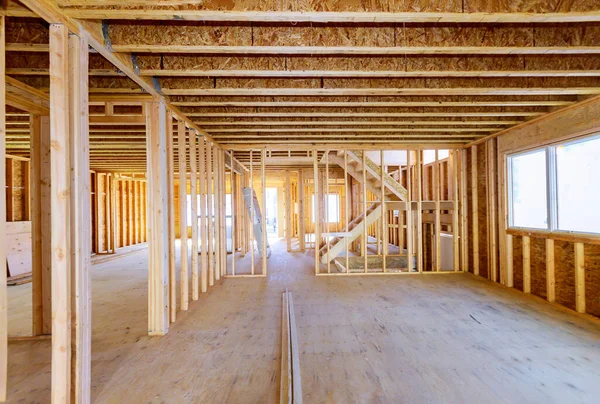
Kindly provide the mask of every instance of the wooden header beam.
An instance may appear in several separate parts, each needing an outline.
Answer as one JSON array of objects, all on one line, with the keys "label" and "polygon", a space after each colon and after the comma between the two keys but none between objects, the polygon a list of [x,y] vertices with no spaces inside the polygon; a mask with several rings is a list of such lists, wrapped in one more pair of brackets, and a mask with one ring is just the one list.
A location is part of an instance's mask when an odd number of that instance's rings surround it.
[{"label": "wooden header beam", "polygon": [[[597,11],[583,12],[551,13],[443,13],[421,12],[321,12],[271,11],[212,11],[184,10],[149,10],[113,9],[75,9],[67,8],[63,10],[70,18],[85,19],[151,20],[174,20],[224,22],[305,23],[338,23],[371,24],[418,23],[453,23],[488,24],[565,23],[600,22],[600,15]],[[119,6],[136,4],[147,6],[149,2],[111,1],[94,2],[81,0],[77,1],[69,1],[68,5],[75,5],[88,6],[92,5],[105,6],[109,5]],[[155,2],[156,5],[165,5],[164,2]]]}]

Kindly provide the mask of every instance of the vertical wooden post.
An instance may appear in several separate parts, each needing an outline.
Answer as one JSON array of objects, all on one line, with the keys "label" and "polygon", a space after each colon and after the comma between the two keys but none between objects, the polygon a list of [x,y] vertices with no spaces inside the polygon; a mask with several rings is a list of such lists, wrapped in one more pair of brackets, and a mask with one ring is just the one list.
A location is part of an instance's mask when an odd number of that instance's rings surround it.
[{"label": "vertical wooden post", "polygon": [[285,175],[285,224],[286,228],[285,231],[287,250],[289,253],[291,250],[292,226],[291,213],[292,215],[291,202],[292,204],[291,191],[290,174],[289,170],[285,170]]},{"label": "vertical wooden post", "polygon": [[319,226],[319,222],[318,195],[318,187],[319,183],[318,174],[319,176],[318,167],[318,154],[316,150],[313,150],[313,191],[314,195],[313,202],[313,208],[315,213],[314,228],[314,249],[315,275],[319,273],[319,242],[318,242],[320,235]]},{"label": "vertical wooden post", "polygon": [[523,266],[523,293],[531,293],[531,270],[530,263],[531,265],[530,252],[530,236],[522,236],[522,244]]},{"label": "vertical wooden post", "polygon": [[13,168],[14,160],[9,158],[6,164],[6,173],[5,178],[6,184],[5,188],[6,192],[6,217],[8,222],[14,222],[14,179]]},{"label": "vertical wooden post", "polygon": [[221,280],[221,258],[223,254],[221,234],[221,221],[223,206],[221,187],[221,178],[223,173],[219,156],[219,148],[216,144],[212,149],[213,153],[213,172],[214,178],[213,193],[215,200],[214,216],[215,220],[213,228],[215,236],[214,238],[215,242],[214,248],[215,256],[215,280]]},{"label": "vertical wooden post", "polygon": [[550,303],[555,301],[555,268],[554,245],[554,240],[547,237],[546,242],[546,279],[547,299]]},{"label": "vertical wooden post", "polygon": [[175,244],[175,230],[174,193],[174,148],[173,117],[171,111],[167,111],[166,117],[167,165],[167,194],[166,194],[168,210],[168,252],[169,266],[168,270],[169,274],[169,315],[171,323],[176,321],[177,298],[176,283],[176,267]]},{"label": "vertical wooden post", "polygon": [[433,164],[433,186],[434,190],[435,206],[435,239],[434,262],[434,270],[438,273],[441,269],[441,207],[440,203],[441,195],[441,184],[442,178],[439,160],[439,152],[436,148],[435,153],[435,161]]},{"label": "vertical wooden post", "polygon": [[576,308],[577,312],[582,313],[586,313],[585,286],[585,273],[584,250],[584,244],[579,242],[574,244],[575,274],[576,302]]},{"label": "vertical wooden post", "polygon": [[[147,160],[147,214],[149,281],[148,300],[148,325],[149,335],[163,335],[167,333],[169,328],[169,290],[168,227],[167,174],[167,154],[166,107],[163,102],[151,102],[146,104]],[[186,303],[187,305],[187,293],[185,293]]]},{"label": "vertical wooden post", "polygon": [[267,276],[267,237],[266,214],[266,173],[265,169],[266,159],[266,148],[261,149],[261,177],[262,199],[263,212],[262,217],[262,275]]},{"label": "vertical wooden post", "polygon": [[304,184],[304,173],[302,169],[298,173],[298,229],[299,245],[300,251],[305,252],[306,249],[305,244],[305,215],[304,208],[305,210],[304,199],[304,195],[305,191]]},{"label": "vertical wooden post", "polygon": [[178,121],[178,142],[179,164],[179,196],[180,250],[180,304],[181,310],[188,310],[189,301],[188,268],[188,251],[187,200],[187,150],[186,129],[183,121]]},{"label": "vertical wooden post", "polygon": [[385,173],[384,152],[382,149],[380,152],[381,172],[380,176],[381,180],[381,207],[382,211],[381,220],[381,235],[383,272],[387,272],[386,266],[387,262],[388,242],[388,229],[387,220],[388,214],[386,206],[385,187]]},{"label": "vertical wooden post", "polygon": [[201,292],[206,294],[208,286],[208,267],[207,269],[208,261],[207,250],[208,246],[207,225],[207,216],[206,183],[207,179],[206,160],[206,150],[204,137],[203,136],[199,138],[199,160],[200,182],[200,226],[201,230],[200,234],[201,246]]},{"label": "vertical wooden post", "polygon": [[467,163],[467,150],[463,148],[460,152],[461,163],[460,174],[460,205],[461,233],[460,231],[461,239],[461,270],[468,273],[468,201],[467,172],[468,168]]},{"label": "vertical wooden post", "polygon": [[416,182],[417,204],[416,220],[417,236],[416,254],[417,256],[417,268],[419,273],[423,272],[423,237],[422,230],[423,226],[422,217],[422,200],[423,196],[422,189],[422,151],[417,149],[416,154]]},{"label": "vertical wooden post", "polygon": [[231,259],[232,265],[232,275],[235,275],[235,266],[237,247],[237,239],[238,233],[237,218],[242,215],[239,215],[238,207],[238,190],[237,185],[239,177],[236,174],[234,168],[234,154],[233,149],[230,153],[231,170],[230,173],[231,205],[232,218],[231,221],[231,229],[232,251],[232,255]]},{"label": "vertical wooden post", "polygon": [[87,38],[69,35],[69,86],[70,172],[70,202],[71,288],[72,342],[71,351],[72,358],[71,371],[73,378],[71,388],[71,401],[77,403],[89,403],[91,395],[91,258],[91,208],[88,202],[90,194],[89,133],[88,78],[88,61],[89,49]]},{"label": "vertical wooden post", "polygon": [[[6,119],[5,80],[4,74],[0,79],[0,263],[6,263],[6,191],[5,185],[6,163],[6,154],[5,150],[6,140]],[[7,395],[8,350],[8,307],[6,269],[0,270],[0,402],[5,402]],[[2,14],[0,17],[0,71],[5,72],[5,18]]]},{"label": "vertical wooden post", "polygon": [[505,242],[506,246],[506,277],[507,275],[506,282],[506,287],[514,287],[513,266],[513,236],[507,233]]},{"label": "vertical wooden post", "polygon": [[498,279],[497,270],[498,244],[496,240],[497,233],[496,228],[497,211],[496,206],[497,201],[496,194],[496,164],[494,164],[496,152],[495,151],[495,139],[492,139],[486,142],[486,150],[487,154],[486,159],[486,164],[487,170],[486,181],[487,197],[488,227],[487,231],[488,235],[488,266],[490,274],[487,275],[492,281],[496,282]]},{"label": "vertical wooden post", "polygon": [[134,185],[132,180],[127,180],[127,207],[128,211],[127,215],[128,219],[128,244],[131,245],[135,244],[134,231],[135,224],[133,207],[134,203]]},{"label": "vertical wooden post", "polygon": [[325,230],[326,236],[325,240],[326,244],[327,264],[327,273],[331,272],[330,246],[330,237],[331,227],[329,217],[329,195],[330,191],[329,176],[329,150],[325,150],[325,193],[324,197],[325,203]]},{"label": "vertical wooden post", "polygon": [[473,264],[473,270],[475,275],[479,275],[479,261],[478,220],[478,183],[477,160],[477,146],[471,146],[471,184],[472,206],[471,216],[472,224],[472,232]]},{"label": "vertical wooden post", "polygon": [[[348,151],[344,150],[344,178],[345,200],[345,231],[349,231],[349,210],[350,202],[349,187],[348,164],[348,159],[347,152]],[[345,243],[345,265],[346,273],[349,273],[349,248],[348,237],[344,237]]]},{"label": "vertical wooden post", "polygon": [[206,157],[207,159],[206,163],[207,175],[207,214],[208,220],[207,224],[208,246],[207,250],[208,260],[208,278],[209,286],[213,286],[215,279],[214,242],[214,224],[213,213],[214,201],[213,197],[214,185],[214,163],[212,159],[212,146],[211,142],[207,140]]},{"label": "vertical wooden post", "polygon": [[32,327],[33,335],[51,334],[51,314],[51,210],[47,208],[50,204],[50,122],[49,117],[32,116],[30,121],[31,141],[31,196],[32,256]]},{"label": "vertical wooden post", "polygon": [[[413,272],[414,239],[413,214],[412,210],[413,188],[412,158],[413,152],[408,149],[407,154],[406,189],[407,189],[406,212],[406,235],[407,257],[407,268],[408,272]],[[402,254],[403,246],[402,240],[399,243],[399,253]],[[400,219],[403,211],[399,210],[399,216],[398,225],[401,226],[402,222]],[[399,228],[399,233],[403,234],[403,229]]]},{"label": "vertical wooden post", "polygon": [[115,253],[118,246],[117,241],[118,233],[117,210],[118,209],[116,196],[118,187],[118,182],[115,176],[111,174],[111,208],[112,206],[111,213],[111,226],[112,230],[111,234],[112,242],[111,240],[112,248],[112,252]]},{"label": "vertical wooden post", "polygon": [[451,170],[450,180],[451,198],[453,202],[452,221],[453,258],[453,271],[460,271],[460,256],[459,239],[460,235],[459,228],[459,189],[458,184],[459,170],[459,150],[453,150],[450,152],[449,167]]},{"label": "vertical wooden post", "polygon": [[[221,177],[221,191],[222,205],[221,224],[221,235],[222,241],[221,246],[222,250],[221,257],[221,276],[225,276],[227,272],[226,268],[227,264],[227,255],[228,251],[227,244],[227,217],[226,200],[227,190],[226,171],[225,152],[222,148],[218,148],[219,154],[220,164],[222,168]],[[232,228],[232,237],[233,235],[233,226]],[[233,201],[230,202],[233,204]],[[233,205],[230,206],[233,208]],[[233,209],[232,214],[233,216]]]},{"label": "vertical wooden post", "polygon": [[68,403],[70,398],[71,380],[71,275],[70,216],[70,156],[69,149],[70,141],[69,87],[71,83],[68,65],[68,29],[64,25],[50,24],[50,100],[51,166],[51,229],[51,257],[52,329],[51,398],[53,403]]},{"label": "vertical wooden post", "polygon": [[250,237],[251,259],[251,274],[254,275],[255,273],[254,263],[255,259],[254,253],[255,247],[255,239],[254,224],[255,220],[254,203],[254,189],[253,166],[253,150],[249,150],[250,170],[250,206],[250,231],[251,239]]},{"label": "vertical wooden post", "polygon": [[197,207],[198,203],[197,176],[197,149],[196,145],[197,141],[196,131],[190,130],[188,132],[190,148],[190,184],[191,206],[191,236],[192,240],[191,251],[191,272],[192,294],[192,300],[198,300],[199,296],[198,262],[198,216]]},{"label": "vertical wooden post", "polygon": [[111,180],[112,174],[107,173],[105,176],[104,189],[105,196],[104,203],[104,208],[105,216],[104,214],[105,228],[105,240],[106,252],[109,253],[111,252],[111,230],[112,232],[111,223],[111,206],[110,204],[111,200],[110,196],[111,192]]},{"label": "vertical wooden post", "polygon": [[362,199],[363,207],[362,205],[363,219],[363,240],[361,248],[361,252],[364,258],[364,273],[368,273],[368,237],[367,215],[368,207],[367,196],[367,192],[366,157],[366,150],[362,150]]},{"label": "vertical wooden post", "polygon": [[89,159],[88,102],[88,45],[86,40],[73,35],[69,39],[68,30],[64,25],[50,24],[50,133],[52,147],[50,157],[51,165],[52,254],[51,258],[52,310],[52,383],[51,394],[53,403],[79,402],[86,403],[90,401],[91,363],[91,302],[90,273],[91,229]]}]

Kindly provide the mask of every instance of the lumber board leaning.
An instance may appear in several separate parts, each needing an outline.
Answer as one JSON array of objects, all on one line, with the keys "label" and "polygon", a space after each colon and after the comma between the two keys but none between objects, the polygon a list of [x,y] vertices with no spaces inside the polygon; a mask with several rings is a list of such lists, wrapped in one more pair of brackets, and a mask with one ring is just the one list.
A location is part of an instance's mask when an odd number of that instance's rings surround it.
[{"label": "lumber board leaning", "polygon": [[290,335],[291,358],[292,380],[292,398],[294,404],[302,404],[302,398],[301,375],[300,363],[299,348],[294,309],[292,293],[288,293],[288,307],[289,311]]},{"label": "lumber board leaning", "polygon": [[292,370],[290,357],[291,357],[290,334],[289,312],[288,299],[288,293],[284,292],[282,295],[282,320],[281,343],[281,363],[280,386],[280,403],[285,404],[283,403],[292,404]]}]

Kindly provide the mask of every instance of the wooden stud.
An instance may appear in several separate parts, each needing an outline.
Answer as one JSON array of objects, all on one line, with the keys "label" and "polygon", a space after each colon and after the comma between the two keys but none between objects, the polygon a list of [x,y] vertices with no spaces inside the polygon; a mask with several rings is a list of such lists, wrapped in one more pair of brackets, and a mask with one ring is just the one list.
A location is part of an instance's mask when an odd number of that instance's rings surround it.
[{"label": "wooden stud", "polygon": [[585,287],[585,268],[584,245],[583,243],[575,243],[574,246],[575,272],[576,303],[576,311],[580,313],[586,313]]},{"label": "wooden stud", "polygon": [[368,206],[367,189],[367,184],[366,151],[362,149],[362,196],[363,232],[363,238],[361,248],[364,259],[364,273],[368,273],[368,242],[369,234],[368,236],[367,215]]},{"label": "wooden stud", "polygon": [[506,238],[506,278],[506,287],[514,287],[514,283],[513,260],[513,236],[507,233]]},{"label": "wooden stud", "polygon": [[441,209],[440,205],[441,191],[441,184],[442,178],[439,157],[439,152],[436,148],[435,153],[435,161],[432,166],[433,174],[433,186],[435,202],[435,211],[434,218],[435,222],[434,224],[435,230],[434,265],[434,270],[438,273],[441,269]]},{"label": "wooden stud", "polygon": [[[87,38],[70,35],[68,39],[68,59],[69,127],[70,171],[70,187],[69,191],[70,203],[70,271],[70,291],[71,321],[70,333],[71,353],[70,372],[72,376],[70,396],[70,401],[76,403],[89,403],[91,399],[91,277],[91,216],[89,200],[90,190],[88,92],[88,62],[89,48]],[[59,333],[53,324],[53,350],[54,348],[54,336]],[[59,164],[57,160],[53,159],[52,165]],[[59,289],[53,288],[53,296]],[[51,86],[51,91],[57,88]],[[54,279],[55,272],[51,275]],[[51,134],[54,140],[55,135]]]},{"label": "wooden stud", "polygon": [[254,255],[255,247],[255,236],[254,225],[255,221],[254,202],[254,189],[253,166],[253,150],[250,150],[249,154],[250,164],[250,201],[250,236],[251,267],[251,274],[254,275],[255,273],[254,263],[255,261],[255,253]]},{"label": "wooden stud", "polygon": [[[343,151],[344,157],[344,183],[345,205],[345,229],[348,230],[350,221],[349,216],[350,215],[349,211],[350,201],[349,185],[348,162],[348,158],[347,151]],[[345,265],[346,273],[349,273],[349,250],[348,237],[345,237]]]},{"label": "wooden stud", "polygon": [[[166,107],[163,102],[152,102],[146,104],[147,156],[147,207],[148,221],[147,225],[148,233],[148,275],[149,283],[148,298],[148,325],[149,335],[165,335],[169,329],[169,289],[168,228],[167,173],[167,155]],[[185,271],[186,282],[183,286],[182,307],[185,301],[187,310],[187,268],[184,267]]]},{"label": "wooden stud", "polygon": [[[414,237],[413,214],[412,205],[414,184],[413,183],[412,167],[413,167],[412,161],[413,151],[407,149],[407,165],[406,174],[407,194],[406,207],[407,205],[406,214],[406,235],[407,257],[407,272],[413,272],[414,244]],[[400,209],[398,212],[399,222],[399,233],[402,235],[404,231],[401,226],[402,221],[400,219],[403,213]],[[401,255],[403,251],[403,244],[401,240],[399,243],[399,251]]]},{"label": "wooden stud", "polygon": [[298,227],[299,247],[301,252],[305,252],[306,249],[305,244],[305,208],[304,199],[305,191],[304,176],[304,172],[301,168],[298,173]]},{"label": "wooden stud", "polygon": [[180,306],[181,310],[188,310],[189,301],[188,268],[188,259],[187,202],[187,156],[186,127],[182,121],[178,121],[178,147],[179,169],[179,207],[180,250]]},{"label": "wooden stud", "polygon": [[[166,196],[168,203],[168,252],[169,266],[168,270],[169,276],[169,314],[170,322],[176,321],[177,305],[177,290],[176,267],[175,236],[175,214],[174,207],[175,193],[174,186],[175,178],[174,155],[174,146],[173,117],[171,111],[167,111],[166,119],[167,163],[167,192]],[[144,234],[146,233],[144,225]]]},{"label": "wooden stud", "polygon": [[238,241],[238,223],[237,218],[241,216],[239,212],[238,195],[238,176],[233,168],[234,152],[230,151],[231,166],[230,177],[231,201],[231,210],[232,214],[231,221],[231,234],[232,252],[231,263],[232,269],[231,274],[235,276],[235,271],[236,257]]},{"label": "wooden stud", "polygon": [[212,150],[213,146],[211,142],[207,140],[206,155],[207,185],[207,225],[208,247],[207,249],[208,265],[207,264],[209,286],[213,286],[215,279],[214,241],[214,214],[213,210],[214,206],[214,163],[212,158],[213,154]]},{"label": "wooden stud", "polygon": [[486,179],[487,201],[488,237],[487,235],[488,247],[488,266],[490,274],[488,275],[492,281],[496,282],[498,277],[497,274],[497,267],[498,245],[496,240],[497,234],[496,220],[497,216],[497,211],[496,206],[497,200],[496,185],[496,165],[494,162],[496,154],[495,145],[495,140],[491,139],[486,143],[486,164],[487,172]]},{"label": "wooden stud", "polygon": [[51,218],[52,228],[51,237],[52,251],[51,262],[52,274],[51,278],[52,290],[52,334],[51,398],[53,403],[69,403],[71,389],[71,282],[71,249],[69,235],[71,230],[69,221],[70,213],[70,184],[69,124],[70,120],[69,101],[69,84],[68,31],[66,25],[50,24],[50,104],[52,108],[50,115],[51,151]]},{"label": "wooden stud", "polygon": [[50,205],[50,122],[49,117],[43,117],[32,115],[30,120],[31,132],[31,199],[32,253],[32,327],[33,335],[37,336],[51,333],[51,258],[51,210],[46,207]]},{"label": "wooden stud", "polygon": [[6,174],[5,178],[6,184],[6,216],[8,222],[13,222],[15,218],[14,205],[14,163],[13,159],[9,158],[6,161]]},{"label": "wooden stud", "polygon": [[531,293],[531,268],[530,245],[530,236],[522,236],[522,244],[523,266],[523,293]]},{"label": "wooden stud", "polygon": [[220,222],[222,206],[221,201],[220,183],[221,171],[218,154],[219,149],[216,145],[212,149],[213,173],[213,195],[214,201],[213,216],[214,220],[213,225],[213,235],[214,245],[213,249],[215,266],[214,265],[215,281],[220,280],[221,262],[221,255],[222,251],[221,244],[221,229]]},{"label": "wooden stud", "polygon": [[478,237],[479,233],[478,222],[478,181],[477,158],[477,146],[471,146],[471,184],[472,206],[471,214],[472,226],[472,238],[473,260],[473,272],[475,275],[479,275],[479,242]]},{"label": "wooden stud", "polygon": [[[6,263],[6,246],[7,242],[6,235],[6,152],[6,99],[5,90],[6,86],[4,73],[0,78],[0,263]],[[0,273],[0,402],[5,402],[7,398],[8,368],[8,308],[7,285],[7,275],[6,270],[1,270]],[[0,15],[0,71],[5,72],[5,19],[4,15]]]},{"label": "wooden stud", "polygon": [[291,206],[292,200],[291,195],[291,191],[290,174],[289,170],[285,170],[285,219],[286,227],[285,232],[287,248],[287,252],[291,252],[292,232],[291,230],[292,224],[292,220],[291,216],[292,212]]},{"label": "wooden stud", "polygon": [[460,192],[458,182],[460,174],[460,162],[459,158],[460,154],[460,150],[456,149],[450,152],[449,165],[451,169],[450,182],[451,180],[451,193],[453,202],[454,202],[452,214],[452,228],[453,250],[453,271],[460,271],[460,222],[459,215],[460,207],[459,203],[460,199]]},{"label": "wooden stud", "polygon": [[313,200],[313,209],[315,213],[314,228],[314,255],[315,275],[320,272],[319,255],[319,245],[320,233],[319,224],[320,218],[319,209],[314,205],[318,205],[318,187],[319,183],[318,154],[316,150],[313,150],[313,192],[314,196]]},{"label": "wooden stud", "polygon": [[104,187],[104,217],[105,231],[104,233],[105,249],[107,253],[111,253],[111,233],[112,229],[111,224],[111,200],[110,196],[111,192],[110,185],[111,187],[111,180],[112,174],[106,172],[105,176]]},{"label": "wooden stud", "polygon": [[382,213],[380,218],[381,222],[381,230],[380,232],[382,240],[382,258],[383,272],[387,272],[386,266],[386,262],[388,249],[388,227],[386,219],[388,217],[388,213],[386,207],[385,184],[385,174],[384,152],[382,149],[380,152],[380,162],[381,170],[380,179],[381,207],[381,211]]},{"label": "wooden stud", "polygon": [[189,154],[190,170],[190,184],[191,206],[191,239],[192,243],[191,248],[191,266],[192,300],[198,300],[199,296],[198,261],[198,215],[197,208],[198,204],[197,171],[197,137],[194,131],[190,130],[188,132],[188,136],[190,148]]},{"label": "wooden stud", "polygon": [[325,192],[324,196],[325,204],[325,226],[326,239],[325,239],[327,251],[327,273],[331,273],[331,268],[330,245],[330,240],[331,226],[329,218],[329,195],[330,191],[329,176],[329,150],[326,150],[324,155],[325,163]]},{"label": "wooden stud", "polygon": [[547,300],[554,303],[556,294],[555,291],[555,268],[554,245],[554,240],[549,238],[546,241],[546,284]]},{"label": "wooden stud", "polygon": [[422,203],[423,193],[423,184],[422,180],[423,176],[422,151],[418,150],[416,153],[416,183],[417,205],[417,218],[416,222],[417,234],[417,243],[416,247],[417,261],[417,268],[419,273],[423,273],[423,233],[422,235],[423,225]]},{"label": "wooden stud", "polygon": [[207,222],[207,185],[206,152],[205,139],[203,136],[199,138],[199,160],[200,182],[200,226],[201,230],[200,234],[201,246],[201,292],[206,294],[208,287],[208,257],[207,253],[208,245]]},{"label": "wooden stud", "polygon": [[266,160],[266,148],[261,149],[261,180],[262,202],[263,211],[262,216],[262,275],[267,277],[267,237],[266,214]]}]

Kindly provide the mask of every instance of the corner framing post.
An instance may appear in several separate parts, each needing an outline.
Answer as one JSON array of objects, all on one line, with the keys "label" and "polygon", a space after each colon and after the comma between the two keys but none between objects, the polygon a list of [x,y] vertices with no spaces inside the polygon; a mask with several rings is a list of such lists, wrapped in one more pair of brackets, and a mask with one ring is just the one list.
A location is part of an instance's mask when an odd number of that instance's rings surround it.
[{"label": "corner framing post", "polygon": [[472,226],[472,237],[473,259],[473,272],[475,275],[479,275],[479,243],[478,236],[479,232],[478,225],[478,183],[477,160],[477,146],[473,145],[471,148],[471,177],[472,211],[471,219],[473,223]]},{"label": "corner framing post", "polygon": [[[407,272],[413,272],[414,240],[413,213],[412,209],[413,189],[412,157],[413,151],[407,149],[407,160],[406,183],[407,194],[406,207],[406,237],[405,237],[407,249]],[[398,225],[400,226],[402,222],[400,219],[403,211],[399,210],[399,216]],[[399,253],[402,254],[403,246],[401,241],[399,244]],[[399,233],[401,234],[405,231],[399,227]]]},{"label": "corner framing post", "polygon": [[423,236],[422,231],[423,227],[422,214],[422,200],[423,196],[422,187],[422,151],[417,149],[416,154],[416,175],[417,211],[417,218],[416,222],[417,234],[417,243],[416,248],[417,264],[417,268],[419,273],[423,272]]},{"label": "corner framing post", "polygon": [[189,300],[188,271],[188,246],[187,241],[188,237],[187,226],[187,150],[186,129],[183,121],[178,121],[178,146],[179,168],[179,206],[180,252],[180,306],[181,310],[188,310]]}]

